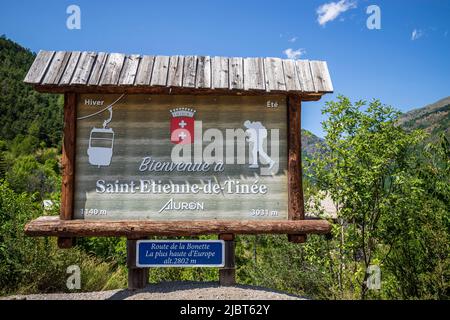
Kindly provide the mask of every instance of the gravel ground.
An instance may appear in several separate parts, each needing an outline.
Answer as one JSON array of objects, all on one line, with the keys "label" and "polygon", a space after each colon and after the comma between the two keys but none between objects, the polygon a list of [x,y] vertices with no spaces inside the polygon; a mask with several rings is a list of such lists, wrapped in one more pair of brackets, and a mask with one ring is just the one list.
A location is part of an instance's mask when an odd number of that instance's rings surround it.
[{"label": "gravel ground", "polygon": [[148,285],[145,289],[133,291],[127,290],[115,290],[95,292],[75,293],[34,294],[32,295],[20,295],[4,297],[0,299],[15,300],[182,300],[186,299],[193,300],[296,300],[305,298],[271,290],[266,288],[251,286],[239,285],[228,287],[223,287],[214,282],[163,282],[161,283]]}]

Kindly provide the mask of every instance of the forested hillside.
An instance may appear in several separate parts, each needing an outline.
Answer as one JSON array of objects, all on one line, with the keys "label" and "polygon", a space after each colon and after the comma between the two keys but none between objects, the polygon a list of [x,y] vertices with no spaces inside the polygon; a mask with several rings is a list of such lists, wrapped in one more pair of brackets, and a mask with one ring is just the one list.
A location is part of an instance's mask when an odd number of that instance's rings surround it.
[{"label": "forested hillside", "polygon": [[28,192],[37,195],[39,199],[60,189],[59,160],[62,131],[62,120],[63,100],[61,96],[55,95],[40,94],[34,91],[33,88],[23,83],[24,78],[36,55],[3,36],[0,39],[0,174],[0,178],[4,178],[16,192]]},{"label": "forested hillside", "polygon": [[421,108],[415,109],[403,114],[399,119],[399,123],[408,130],[418,129],[422,129],[428,133],[432,139],[436,139],[438,135],[444,132],[449,138],[450,134],[450,97],[447,97],[434,103]]},{"label": "forested hillside", "polygon": [[62,120],[62,100],[60,96],[54,95],[40,94],[34,91],[31,86],[23,84],[23,80],[36,55],[30,51],[7,39],[4,36],[0,38],[0,86],[1,90],[0,99],[0,140],[12,141],[14,145],[23,144],[33,148],[38,145],[43,144],[48,147],[53,146],[58,146],[61,138]]}]

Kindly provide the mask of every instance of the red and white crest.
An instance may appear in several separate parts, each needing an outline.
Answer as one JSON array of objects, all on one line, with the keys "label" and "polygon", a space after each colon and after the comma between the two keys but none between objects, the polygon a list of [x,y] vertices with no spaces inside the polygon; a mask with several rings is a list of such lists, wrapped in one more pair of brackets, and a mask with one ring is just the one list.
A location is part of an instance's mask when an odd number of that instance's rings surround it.
[{"label": "red and white crest", "polygon": [[170,132],[171,142],[175,144],[190,144],[194,142],[194,116],[196,111],[192,109],[188,108],[177,108],[170,111],[172,115],[170,128]]}]

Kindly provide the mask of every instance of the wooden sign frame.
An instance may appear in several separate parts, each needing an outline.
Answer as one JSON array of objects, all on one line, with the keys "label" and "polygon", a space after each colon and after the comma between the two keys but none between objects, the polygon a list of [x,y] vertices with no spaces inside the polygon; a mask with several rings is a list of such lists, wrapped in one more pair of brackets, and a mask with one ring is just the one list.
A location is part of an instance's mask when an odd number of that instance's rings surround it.
[{"label": "wooden sign frame", "polygon": [[[298,95],[287,95],[288,151],[288,220],[276,221],[251,221],[247,220],[237,221],[203,220],[178,222],[173,220],[167,221],[136,220],[104,221],[73,220],[74,206],[74,183],[75,173],[76,120],[77,100],[80,92],[65,92],[64,97],[64,135],[62,153],[62,183],[60,217],[41,217],[27,224],[25,231],[28,236],[57,236],[60,248],[70,248],[73,244],[73,239],[77,237],[92,236],[112,236],[116,237],[125,236],[130,239],[139,239],[146,236],[192,236],[210,234],[287,234],[289,241],[296,243],[305,242],[307,233],[326,234],[331,230],[330,224],[325,220],[305,220],[302,183],[301,148],[301,107],[302,97]],[[194,91],[190,94],[204,95],[206,93]],[[98,93],[98,91],[90,92],[86,90],[82,93]]]}]

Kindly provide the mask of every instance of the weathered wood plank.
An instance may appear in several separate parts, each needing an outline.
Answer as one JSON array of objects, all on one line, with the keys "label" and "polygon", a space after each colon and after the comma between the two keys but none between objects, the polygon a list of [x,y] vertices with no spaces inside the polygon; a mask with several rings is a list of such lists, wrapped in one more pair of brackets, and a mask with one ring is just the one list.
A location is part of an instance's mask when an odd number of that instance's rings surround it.
[{"label": "weathered wood plank", "polygon": [[113,53],[108,55],[108,59],[104,68],[100,83],[101,86],[108,85],[117,85],[118,83],[121,72],[125,59],[125,54]]},{"label": "weathered wood plank", "polygon": [[97,54],[91,73],[88,83],[88,85],[94,85],[94,86],[98,85],[108,57],[108,53],[101,52]]},{"label": "weathered wood plank", "polygon": [[271,91],[285,91],[286,87],[282,62],[282,59],[278,58],[264,58],[264,65],[266,85],[266,90]]},{"label": "weathered wood plank", "polygon": [[78,64],[70,83],[72,85],[83,85],[87,84],[97,55],[95,52],[83,52],[80,57]]},{"label": "weathered wood plank", "polygon": [[305,243],[307,239],[307,235],[305,234],[289,234],[288,237],[288,241],[294,243]]},{"label": "weathered wood plank", "polygon": [[64,72],[65,69],[70,57],[70,52],[63,51],[60,51],[56,52],[43,80],[42,79],[42,84],[46,85],[51,84],[58,84],[61,77]]},{"label": "weathered wood plank", "polygon": [[[83,93],[102,94],[120,94],[124,93],[131,94],[168,94],[191,95],[205,95],[209,96],[213,95],[236,96],[240,96],[244,95],[249,96],[273,96],[272,92],[252,90],[229,90],[228,88],[220,89],[171,87],[153,86],[148,85],[146,86],[139,86],[126,86],[122,87],[116,86],[89,86],[74,86],[70,87],[70,91],[83,94]],[[46,93],[56,93],[58,94],[67,92],[69,88],[65,86],[55,86],[35,85],[34,89],[39,92]],[[324,93],[318,93],[310,92],[308,93],[302,94],[302,101],[318,101]]]},{"label": "weathered wood plank", "polygon": [[219,269],[219,282],[221,286],[232,286],[236,284],[236,279],[235,256],[235,247],[234,234],[220,234],[219,239],[225,241],[225,248],[224,252],[225,256],[224,267]]},{"label": "weathered wood plank", "polygon": [[170,87],[181,87],[182,85],[183,75],[183,71],[184,57],[182,56],[171,56],[169,60],[169,67],[167,79],[167,86]]},{"label": "weathered wood plank", "polygon": [[201,56],[199,57],[198,58],[198,63],[196,75],[196,87],[199,88],[211,88],[211,58],[208,56]]},{"label": "weathered wood plank", "polygon": [[128,279],[128,289],[131,290],[143,289],[148,283],[149,268],[138,268],[136,265],[136,258],[137,252],[136,248],[138,239],[134,239],[127,238],[127,257]]},{"label": "weathered wood plank", "polygon": [[212,75],[212,88],[225,88],[229,89],[229,62],[228,58],[224,57],[213,57],[211,61]]},{"label": "weathered wood plank", "polygon": [[55,53],[55,51],[43,51],[41,50],[38,54],[32,65],[29,70],[24,80],[24,82],[32,84],[39,84],[45,75],[46,71],[50,64]]},{"label": "weathered wood plank", "polygon": [[168,75],[169,61],[169,57],[167,56],[156,56],[155,58],[152,75],[151,81],[151,85],[154,86],[166,86],[167,82]]},{"label": "weathered wood plank", "polygon": [[133,85],[136,78],[137,72],[141,57],[140,55],[129,55],[131,56],[127,56],[126,55],[124,64],[119,80],[119,85]]},{"label": "weathered wood plank", "polygon": [[156,235],[161,236],[192,236],[208,234],[221,234],[225,233],[244,234],[306,234],[310,233],[321,234],[328,234],[332,228],[327,220],[304,220],[282,221],[222,221],[218,220],[196,221],[101,221],[71,220],[65,221],[56,216],[50,217],[41,217],[28,223],[25,227],[25,234],[29,236],[57,236],[70,237],[93,236],[125,236],[140,237]]},{"label": "weathered wood plank", "polygon": [[314,92],[319,92],[318,84],[316,80],[315,70],[313,69],[311,61],[309,61],[309,64],[311,73],[311,77],[313,84],[314,88]]},{"label": "weathered wood plank", "polygon": [[312,73],[316,91],[321,92],[331,92],[333,91],[333,87],[331,81],[331,80],[326,62],[322,61],[310,61],[310,65]]},{"label": "weathered wood plank", "polygon": [[197,61],[197,57],[195,56],[186,56],[185,59],[183,71],[183,87],[190,88],[194,88],[195,86],[196,77]]},{"label": "weathered wood plank", "polygon": [[81,56],[81,52],[77,51],[73,51],[75,52],[72,52],[66,67],[62,76],[59,82],[59,85],[69,85],[76,68],[80,57]]},{"label": "weathered wood plank", "polygon": [[58,237],[57,240],[57,244],[59,249],[69,249],[73,247],[76,242],[76,238],[64,237]]},{"label": "weathered wood plank", "polygon": [[77,100],[77,94],[73,93],[66,93],[64,97],[64,131],[62,153],[61,163],[62,167],[62,184],[61,195],[60,218],[62,220],[70,220],[73,218],[74,202],[74,194],[75,176],[74,178],[75,166],[76,140],[76,122]]},{"label": "weathered wood plank", "polygon": [[243,59],[241,58],[230,58],[229,62],[230,76],[229,74],[230,80],[230,89],[243,89],[244,87],[244,78]]},{"label": "weathered wood plank", "polygon": [[322,61],[322,74],[326,85],[324,85],[325,89],[325,92],[329,92],[330,93],[334,92],[334,89],[330,73],[327,62],[326,61]]},{"label": "weathered wood plank", "polygon": [[135,85],[139,86],[148,85],[150,84],[150,82],[152,74],[154,61],[154,56],[149,56],[147,55],[142,57],[137,73],[135,83]]},{"label": "weathered wood plank", "polygon": [[315,89],[310,67],[309,60],[296,60],[297,73],[302,89],[303,92],[317,92]]},{"label": "weathered wood plank", "polygon": [[243,63],[244,65],[244,90],[265,90],[265,85],[264,64],[262,58],[245,58]]},{"label": "weathered wood plank", "polygon": [[301,88],[297,74],[295,63],[295,62],[296,61],[288,59],[290,60],[283,60],[283,67],[285,76],[286,86],[286,90],[289,91],[301,91]]},{"label": "weathered wood plank", "polygon": [[289,123],[288,130],[288,189],[288,218],[291,220],[304,220],[304,204],[302,184],[301,153],[301,100],[299,96],[295,95],[288,96],[288,119]]},{"label": "weathered wood plank", "polygon": [[223,234],[219,234],[219,239],[222,240],[227,241],[231,241],[235,240],[235,235],[231,233],[225,233]]}]

